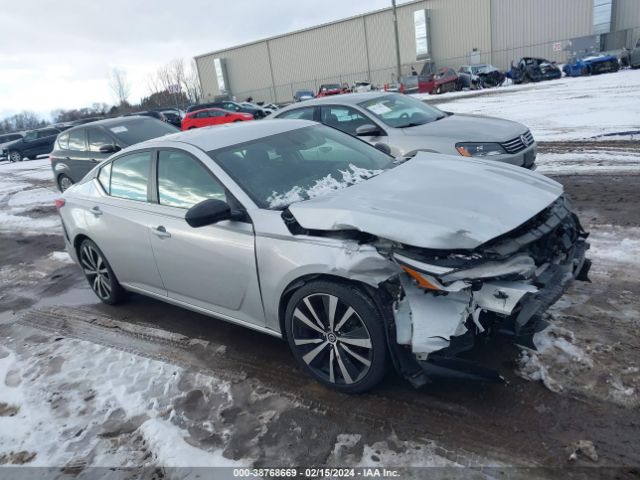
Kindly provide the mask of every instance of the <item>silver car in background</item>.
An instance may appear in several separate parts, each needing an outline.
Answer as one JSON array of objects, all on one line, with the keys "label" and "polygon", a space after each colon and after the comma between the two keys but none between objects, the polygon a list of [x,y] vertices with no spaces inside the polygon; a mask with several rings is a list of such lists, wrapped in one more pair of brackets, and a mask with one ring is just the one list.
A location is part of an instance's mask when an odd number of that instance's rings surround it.
[{"label": "silver car in background", "polygon": [[314,120],[360,138],[370,143],[388,145],[391,155],[410,157],[421,151],[448,154],[457,156],[483,158],[534,169],[537,146],[531,133],[526,126],[512,121],[489,117],[447,113],[412,97],[395,93],[371,92],[338,95],[306,101],[303,105],[292,104],[276,112],[267,118]]},{"label": "silver car in background", "polygon": [[361,392],[381,381],[389,362],[416,387],[441,374],[466,379],[501,380],[497,373],[456,358],[459,353],[471,348],[478,339],[499,331],[521,344],[531,345],[532,334],[545,326],[541,314],[560,297],[572,278],[586,279],[589,263],[585,258],[586,235],[557,182],[527,170],[479,159],[420,153],[410,160],[397,160],[361,140],[315,122],[285,120],[197,129],[150,140],[120,151],[90,172],[82,181],[68,189],[56,203],[62,220],[67,250],[79,264],[93,290],[104,303],[116,304],[132,291],[285,339],[302,368],[323,384],[345,392]]}]

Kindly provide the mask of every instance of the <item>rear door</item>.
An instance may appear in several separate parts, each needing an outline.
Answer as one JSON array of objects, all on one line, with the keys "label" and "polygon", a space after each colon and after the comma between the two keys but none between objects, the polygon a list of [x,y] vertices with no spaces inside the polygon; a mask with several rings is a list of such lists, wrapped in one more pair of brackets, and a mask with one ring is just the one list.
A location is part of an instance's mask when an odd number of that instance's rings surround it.
[{"label": "rear door", "polygon": [[230,200],[227,191],[220,182],[199,159],[183,150],[175,149],[161,149],[158,154],[157,167],[157,190],[153,192],[157,202],[149,227],[153,251],[163,283],[170,298],[213,312],[258,325],[264,326],[264,321],[255,260],[255,243],[253,227],[250,222],[229,220],[198,228],[190,227],[185,220],[185,214],[190,207],[206,199]]},{"label": "rear door", "polygon": [[103,252],[110,263],[119,281],[125,285],[158,295],[167,296],[161,280],[151,247],[149,230],[151,209],[149,190],[153,150],[143,150],[121,156],[101,168],[98,179],[106,195],[93,199],[88,205],[89,210],[86,215],[88,227],[93,239]]},{"label": "rear door", "polygon": [[30,156],[34,156],[48,154],[53,150],[54,143],[56,138],[60,131],[56,129],[42,129],[37,132],[37,141],[33,144],[33,148],[29,155]]},{"label": "rear door", "polygon": [[227,117],[227,113],[223,111],[219,110],[210,110],[207,114],[209,115],[208,122],[209,125],[217,125],[227,123],[232,120]]},{"label": "rear door", "polygon": [[84,176],[96,164],[89,164],[87,157],[87,150],[86,129],[82,128],[78,128],[68,132],[68,143],[66,152],[66,157],[64,161],[68,168],[67,175],[76,183],[81,180]]}]

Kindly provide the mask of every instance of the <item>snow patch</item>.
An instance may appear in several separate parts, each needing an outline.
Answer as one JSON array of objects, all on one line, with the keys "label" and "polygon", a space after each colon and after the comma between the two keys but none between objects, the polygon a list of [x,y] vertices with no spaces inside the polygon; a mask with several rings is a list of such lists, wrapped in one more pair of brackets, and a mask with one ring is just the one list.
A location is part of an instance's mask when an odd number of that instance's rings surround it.
[{"label": "snow patch", "polygon": [[[637,131],[640,124],[640,109],[629,107],[640,103],[640,70],[622,70],[616,73],[579,78],[566,77],[556,80],[524,85],[512,85],[475,91],[455,92],[439,95],[414,95],[418,98],[427,99],[437,107],[442,100],[456,99],[442,105],[442,109],[457,113],[476,114],[503,118],[523,123],[531,130],[536,140],[553,141],[582,139],[620,132],[630,132]],[[633,139],[640,136],[631,134],[619,138]]]},{"label": "snow patch", "polygon": [[49,258],[55,261],[72,264],[75,262],[73,260],[66,251],[55,251],[50,254],[49,253]]},{"label": "snow patch", "polygon": [[12,195],[8,202],[8,206],[13,208],[18,207],[31,207],[45,204],[54,205],[55,200],[60,197],[60,193],[44,188],[34,188],[36,189],[18,191],[18,192]]},{"label": "snow patch", "polygon": [[138,428],[147,441],[149,447],[154,453],[158,463],[167,468],[176,467],[187,467],[191,468],[204,467],[245,467],[250,465],[251,461],[236,461],[225,458],[220,450],[208,451],[201,450],[186,443],[184,436],[173,424],[167,421],[155,418],[146,421]]},{"label": "snow patch", "polygon": [[576,368],[593,368],[593,361],[587,353],[575,344],[575,337],[572,331],[557,326],[551,326],[541,332],[536,333],[533,340],[537,350],[523,349],[519,358],[517,374],[526,379],[533,381],[540,381],[550,390],[557,393],[563,391],[564,387],[560,381],[552,376],[551,371],[560,368],[565,368],[569,370]]},{"label": "snow patch", "polygon": [[298,186],[294,186],[288,191],[283,193],[273,192],[267,199],[270,208],[278,208],[285,207],[293,203],[320,196],[359,183],[383,172],[383,170],[373,170],[361,168],[351,164],[348,170],[339,170],[342,180],[337,180],[330,174],[316,181],[311,187],[305,188]]}]

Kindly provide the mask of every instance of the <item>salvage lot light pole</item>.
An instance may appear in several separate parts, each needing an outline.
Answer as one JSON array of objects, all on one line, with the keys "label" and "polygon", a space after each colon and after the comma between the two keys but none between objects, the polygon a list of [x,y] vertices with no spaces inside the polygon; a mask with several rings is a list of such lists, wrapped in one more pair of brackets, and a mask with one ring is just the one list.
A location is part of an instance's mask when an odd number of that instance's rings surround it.
[{"label": "salvage lot light pole", "polygon": [[393,20],[395,41],[396,59],[396,77],[397,75],[396,81],[400,83],[401,71],[400,48],[399,44],[398,23],[397,19],[396,0],[392,0],[392,16]]}]

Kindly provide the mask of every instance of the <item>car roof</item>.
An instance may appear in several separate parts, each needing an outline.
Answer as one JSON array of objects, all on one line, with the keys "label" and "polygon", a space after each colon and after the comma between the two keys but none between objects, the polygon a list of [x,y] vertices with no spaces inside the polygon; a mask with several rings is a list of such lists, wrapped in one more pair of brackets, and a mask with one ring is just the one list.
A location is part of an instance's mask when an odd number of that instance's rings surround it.
[{"label": "car roof", "polygon": [[104,126],[106,129],[115,124],[120,125],[140,120],[141,119],[145,119],[145,121],[155,120],[158,121],[152,117],[136,114],[132,114],[130,115],[117,117],[94,121],[89,123],[74,126],[66,131],[68,132],[76,130],[82,128],[91,128],[97,126]]},{"label": "car roof", "polygon": [[319,126],[316,122],[304,120],[284,119],[265,120],[250,122],[231,123],[213,127],[208,127],[189,130],[156,138],[137,144],[137,147],[145,148],[150,144],[155,144],[167,142],[181,142],[195,146],[207,152],[265,137],[310,126]]},{"label": "car roof", "polygon": [[387,92],[373,91],[369,92],[351,93],[331,96],[329,97],[322,97],[316,98],[299,103],[292,104],[278,111],[278,113],[290,109],[308,107],[306,106],[321,104],[332,104],[355,105],[368,100],[390,95],[396,95],[392,92]]},{"label": "car roof", "polygon": [[[196,110],[191,110],[193,111],[189,112],[189,115],[204,111],[212,111],[210,110],[217,111],[223,111],[227,112],[228,111],[218,107],[206,107]],[[230,112],[233,113],[235,112]]]}]

